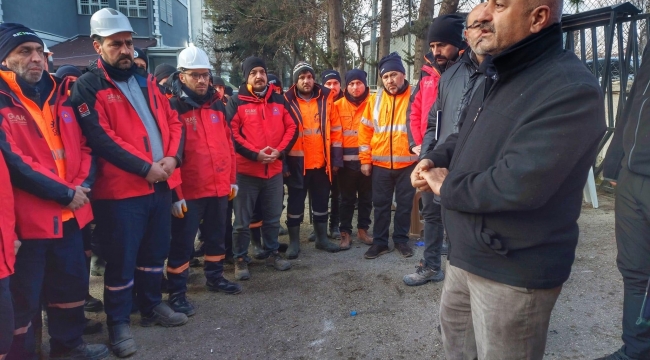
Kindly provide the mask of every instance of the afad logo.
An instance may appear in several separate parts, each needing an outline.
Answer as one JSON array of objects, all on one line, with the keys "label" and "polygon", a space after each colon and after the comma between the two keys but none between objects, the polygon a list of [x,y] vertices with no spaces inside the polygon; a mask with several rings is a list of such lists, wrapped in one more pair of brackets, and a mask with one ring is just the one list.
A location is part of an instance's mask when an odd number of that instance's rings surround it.
[{"label": "afad logo", "polygon": [[280,112],[278,108],[277,107],[273,107],[273,109],[272,114],[275,115],[280,115]]},{"label": "afad logo", "polygon": [[27,125],[27,120],[25,116],[25,115],[20,114],[16,115],[12,113],[8,113],[7,115],[7,119],[8,119],[10,123],[12,123],[20,125]]},{"label": "afad logo", "polygon": [[218,123],[219,121],[219,119],[217,115],[215,114],[211,114],[211,122],[214,123]]},{"label": "afad logo", "polygon": [[244,109],[246,115],[257,115],[257,109]]},{"label": "afad logo", "polygon": [[73,119],[72,115],[67,111],[65,110],[63,110],[60,115],[64,122],[67,123],[71,123]]}]

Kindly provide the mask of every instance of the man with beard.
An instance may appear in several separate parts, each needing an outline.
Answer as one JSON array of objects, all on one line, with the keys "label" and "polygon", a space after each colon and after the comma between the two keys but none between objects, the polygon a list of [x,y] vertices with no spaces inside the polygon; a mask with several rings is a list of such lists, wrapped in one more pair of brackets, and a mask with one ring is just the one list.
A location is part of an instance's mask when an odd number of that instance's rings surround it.
[{"label": "man with beard", "polygon": [[363,256],[367,259],[374,259],[393,250],[388,244],[392,201],[394,193],[397,204],[395,212],[393,238],[394,246],[404,258],[414,255],[407,241],[410,224],[411,206],[415,191],[409,182],[409,175],[414,167],[418,157],[410,152],[407,131],[407,109],[409,105],[410,87],[405,77],[405,70],[400,56],[396,53],[391,53],[380,60],[378,65],[383,86],[376,94],[371,94],[361,120],[359,130],[359,156],[362,173],[366,176],[372,176],[372,198],[374,207],[373,244]]},{"label": "man with beard", "polygon": [[563,284],[569,278],[579,234],[577,222],[581,209],[583,188],[605,130],[603,95],[598,82],[573,53],[563,50],[561,24],[562,0],[490,1],[479,11],[477,18],[481,33],[473,44],[478,51],[492,55],[481,63],[482,82],[469,103],[459,126],[461,132],[449,136],[443,144],[425,156],[412,174],[413,186],[440,195],[445,226],[450,242],[446,278],[441,297],[440,321],[446,359],[543,359],[551,313]]},{"label": "man with beard", "polygon": [[172,240],[167,265],[169,304],[173,310],[191,316],[195,313],[194,307],[186,298],[189,264],[194,248],[194,241],[201,222],[201,233],[205,244],[204,267],[207,290],[235,294],[241,292],[241,286],[224,278],[223,273],[223,265],[226,251],[224,241],[229,220],[228,201],[235,197],[238,189],[235,178],[235,158],[230,129],[225,120],[225,107],[220,99],[215,99],[215,90],[210,84],[210,65],[208,56],[202,49],[192,46],[181,51],[178,57],[178,66],[179,72],[174,74],[173,84],[174,96],[171,100],[172,108],[178,112],[181,120],[185,126],[185,146],[183,154],[183,163],[180,169],[182,182],[176,189],[177,198],[172,207]]},{"label": "man with beard", "polygon": [[90,21],[93,45],[100,58],[74,84],[71,98],[77,118],[97,159],[98,173],[93,192],[93,208],[96,214],[97,227],[106,232],[100,241],[101,252],[106,261],[104,298],[111,348],[118,357],[130,356],[137,349],[130,331],[130,316],[132,305],[132,290],[135,283],[142,326],[162,325],[166,327],[183,325],[189,320],[185,314],[174,312],[162,299],[160,287],[164,263],[170,248],[172,189],[180,184],[179,172],[174,170],[181,164],[183,145],[183,125],[152,75],[144,77],[137,72],[133,60],[133,31],[127,17],[114,9],[104,8],[94,13]]},{"label": "man with beard", "polygon": [[[13,342],[6,359],[33,359],[36,355],[35,332],[31,322],[35,316],[40,316],[43,302],[47,313],[51,359],[101,359],[110,355],[105,345],[87,345],[81,338],[85,327],[84,304],[88,288],[88,279],[81,229],[91,221],[93,216],[87,195],[94,180],[94,168],[90,151],[74,117],[68,96],[69,84],[46,73],[43,41],[30,29],[20,24],[5,23],[0,26],[0,149],[10,172],[14,200],[12,209],[3,208],[2,221],[3,248],[12,258],[14,254],[14,228],[6,229],[5,225],[12,225],[15,212],[15,233],[22,241],[21,251],[17,254],[11,284],[14,309],[12,321],[3,317],[2,322],[13,323]],[[3,205],[11,205],[11,193],[6,200],[3,193]],[[1,344],[12,338],[6,339],[3,332]],[[10,258],[7,266],[13,266]],[[8,268],[0,276],[7,275]]]},{"label": "man with beard", "polygon": [[346,86],[344,92],[344,97],[335,102],[332,114],[334,123],[341,123],[343,143],[343,166],[338,171],[337,178],[341,194],[340,217],[341,240],[340,245],[342,251],[351,248],[352,221],[356,202],[358,201],[357,239],[367,245],[371,245],[373,240],[367,233],[371,222],[370,217],[372,209],[372,183],[371,178],[362,174],[359,158],[358,131],[361,119],[367,103],[369,92],[367,85],[367,75],[365,71],[357,69],[346,72]]},{"label": "man with beard", "polygon": [[299,62],[293,69],[294,84],[285,95],[293,117],[298,120],[299,134],[298,139],[286,158],[284,174],[288,188],[287,211],[287,225],[290,238],[290,243],[286,254],[289,259],[297,258],[300,251],[300,225],[303,221],[305,199],[309,190],[312,198],[315,239],[315,247],[320,250],[337,253],[340,249],[338,245],[330,241],[327,234],[328,202],[333,173],[343,166],[341,128],[339,123],[333,123],[331,118],[332,102],[329,89],[315,83],[315,74],[313,68],[307,62]]},{"label": "man with beard", "polygon": [[[416,87],[411,103],[408,128],[410,145],[413,153],[420,155],[424,137],[427,127],[428,114],[437,97],[440,77],[458,58],[460,49],[464,44],[462,37],[463,18],[455,14],[450,15],[444,15],[434,20],[429,29],[428,36],[431,52],[424,57],[426,62],[423,66],[421,78]],[[423,206],[422,211],[424,222],[424,250],[423,257],[415,273],[405,276],[403,280],[408,285],[422,285],[430,281],[437,282],[444,280],[444,273],[441,268],[441,257],[444,233],[439,204],[434,202],[433,194],[425,191],[421,196]]]},{"label": "man with beard", "polygon": [[275,85],[267,85],[266,63],[261,59],[256,57],[248,57],[241,65],[246,82],[240,86],[238,94],[231,98],[226,109],[227,119],[231,127],[237,159],[237,183],[241,191],[234,201],[235,222],[233,228],[233,250],[235,261],[235,279],[246,280],[251,278],[246,259],[250,242],[250,225],[257,203],[261,202],[260,210],[262,223],[261,228],[264,254],[259,257],[266,257],[266,264],[280,271],[291,269],[291,263],[283,258],[278,251],[279,245],[278,241],[283,193],[282,161],[295,142],[298,135],[297,124],[290,114],[283,96],[275,92]]}]

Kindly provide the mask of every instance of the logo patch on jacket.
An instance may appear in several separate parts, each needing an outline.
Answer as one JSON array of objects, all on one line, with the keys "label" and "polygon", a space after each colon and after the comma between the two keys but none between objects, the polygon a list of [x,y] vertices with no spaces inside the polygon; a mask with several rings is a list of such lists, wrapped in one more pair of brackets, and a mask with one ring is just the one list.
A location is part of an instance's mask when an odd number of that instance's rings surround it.
[{"label": "logo patch on jacket", "polygon": [[107,101],[108,103],[121,102],[119,103],[123,102],[123,99],[121,95],[117,94],[108,94],[107,97]]},{"label": "logo patch on jacket", "polygon": [[278,108],[277,107],[273,107],[273,109],[272,114],[275,115],[280,115],[280,112]]},{"label": "logo patch on jacket", "polygon": [[7,119],[8,119],[10,123],[21,125],[27,125],[27,121],[25,115],[19,115],[21,114],[16,115],[12,113],[8,113],[7,115]]},{"label": "logo patch on jacket", "polygon": [[211,114],[211,119],[212,123],[218,123],[219,121],[219,119],[217,115],[215,114]]},{"label": "logo patch on jacket", "polygon": [[252,116],[257,115],[257,109],[244,109],[246,115],[250,115]]},{"label": "logo patch on jacket", "polygon": [[65,110],[64,109],[61,113],[61,117],[65,123],[71,123],[73,118],[69,112]]},{"label": "logo patch on jacket", "polygon": [[78,110],[81,116],[84,117],[90,115],[90,113],[88,105],[85,103],[82,104],[78,106]]}]

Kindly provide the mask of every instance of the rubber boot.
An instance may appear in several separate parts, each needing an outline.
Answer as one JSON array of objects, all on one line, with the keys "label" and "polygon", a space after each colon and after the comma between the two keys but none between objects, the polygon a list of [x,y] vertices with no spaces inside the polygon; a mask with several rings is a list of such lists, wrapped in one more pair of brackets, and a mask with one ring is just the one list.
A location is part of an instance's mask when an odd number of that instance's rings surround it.
[{"label": "rubber boot", "polygon": [[262,244],[261,235],[261,228],[257,227],[258,228],[251,228],[250,231],[251,244],[253,245],[252,257],[258,260],[262,260],[269,256],[264,251]]},{"label": "rubber boot", "polygon": [[330,241],[327,234],[327,222],[321,223],[317,222],[313,225],[314,227],[314,231],[316,235],[316,241],[315,245],[316,249],[322,250],[330,252],[336,252],[340,251],[340,246]]},{"label": "rubber boot", "polygon": [[288,231],[290,240],[290,243],[285,255],[287,259],[296,259],[300,251],[300,226],[293,227],[288,227]]}]

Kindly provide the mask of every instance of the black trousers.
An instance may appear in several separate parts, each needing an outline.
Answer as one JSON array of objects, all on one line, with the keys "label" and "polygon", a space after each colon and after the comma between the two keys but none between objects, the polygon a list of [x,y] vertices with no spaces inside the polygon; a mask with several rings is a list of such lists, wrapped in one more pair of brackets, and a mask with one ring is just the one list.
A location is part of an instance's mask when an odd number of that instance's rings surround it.
[{"label": "black trousers", "polygon": [[326,223],[328,219],[328,200],[330,192],[330,181],[324,167],[322,168],[306,170],[303,183],[303,188],[288,186],[287,213],[287,227],[293,227],[298,226],[303,222],[304,214],[305,201],[308,191],[311,195],[314,222]]},{"label": "black trousers", "polygon": [[372,186],[374,210],[373,241],[376,245],[388,245],[389,231],[391,219],[391,208],[394,192],[397,205],[393,221],[393,233],[392,237],[394,243],[407,243],[409,239],[408,235],[410,228],[410,220],[413,198],[415,193],[415,189],[411,184],[410,175],[416,164],[413,164],[405,168],[399,169],[388,169],[377,166],[373,166],[372,171]]},{"label": "black trousers", "polygon": [[650,277],[650,178],[630,172],[625,165],[621,171],[616,191],[615,216],[616,221],[615,226],[618,253],[617,258],[617,265],[623,277],[624,286],[623,331],[622,339],[624,343],[624,351],[630,358],[645,360],[650,359],[650,327],[636,324],[640,314],[646,286]]},{"label": "black trousers", "polygon": [[352,230],[352,222],[354,213],[355,203],[358,198],[358,209],[357,228],[360,229],[368,230],[371,223],[370,217],[372,209],[372,177],[363,175],[360,171],[353,170],[346,168],[340,168],[337,177],[341,196],[340,211],[340,230],[351,234]]},{"label": "black trousers", "polygon": [[[330,205],[329,228],[339,227],[340,217],[340,201],[341,195],[338,178],[338,174],[333,174],[330,194]],[[341,168],[339,171],[343,169]]]}]

